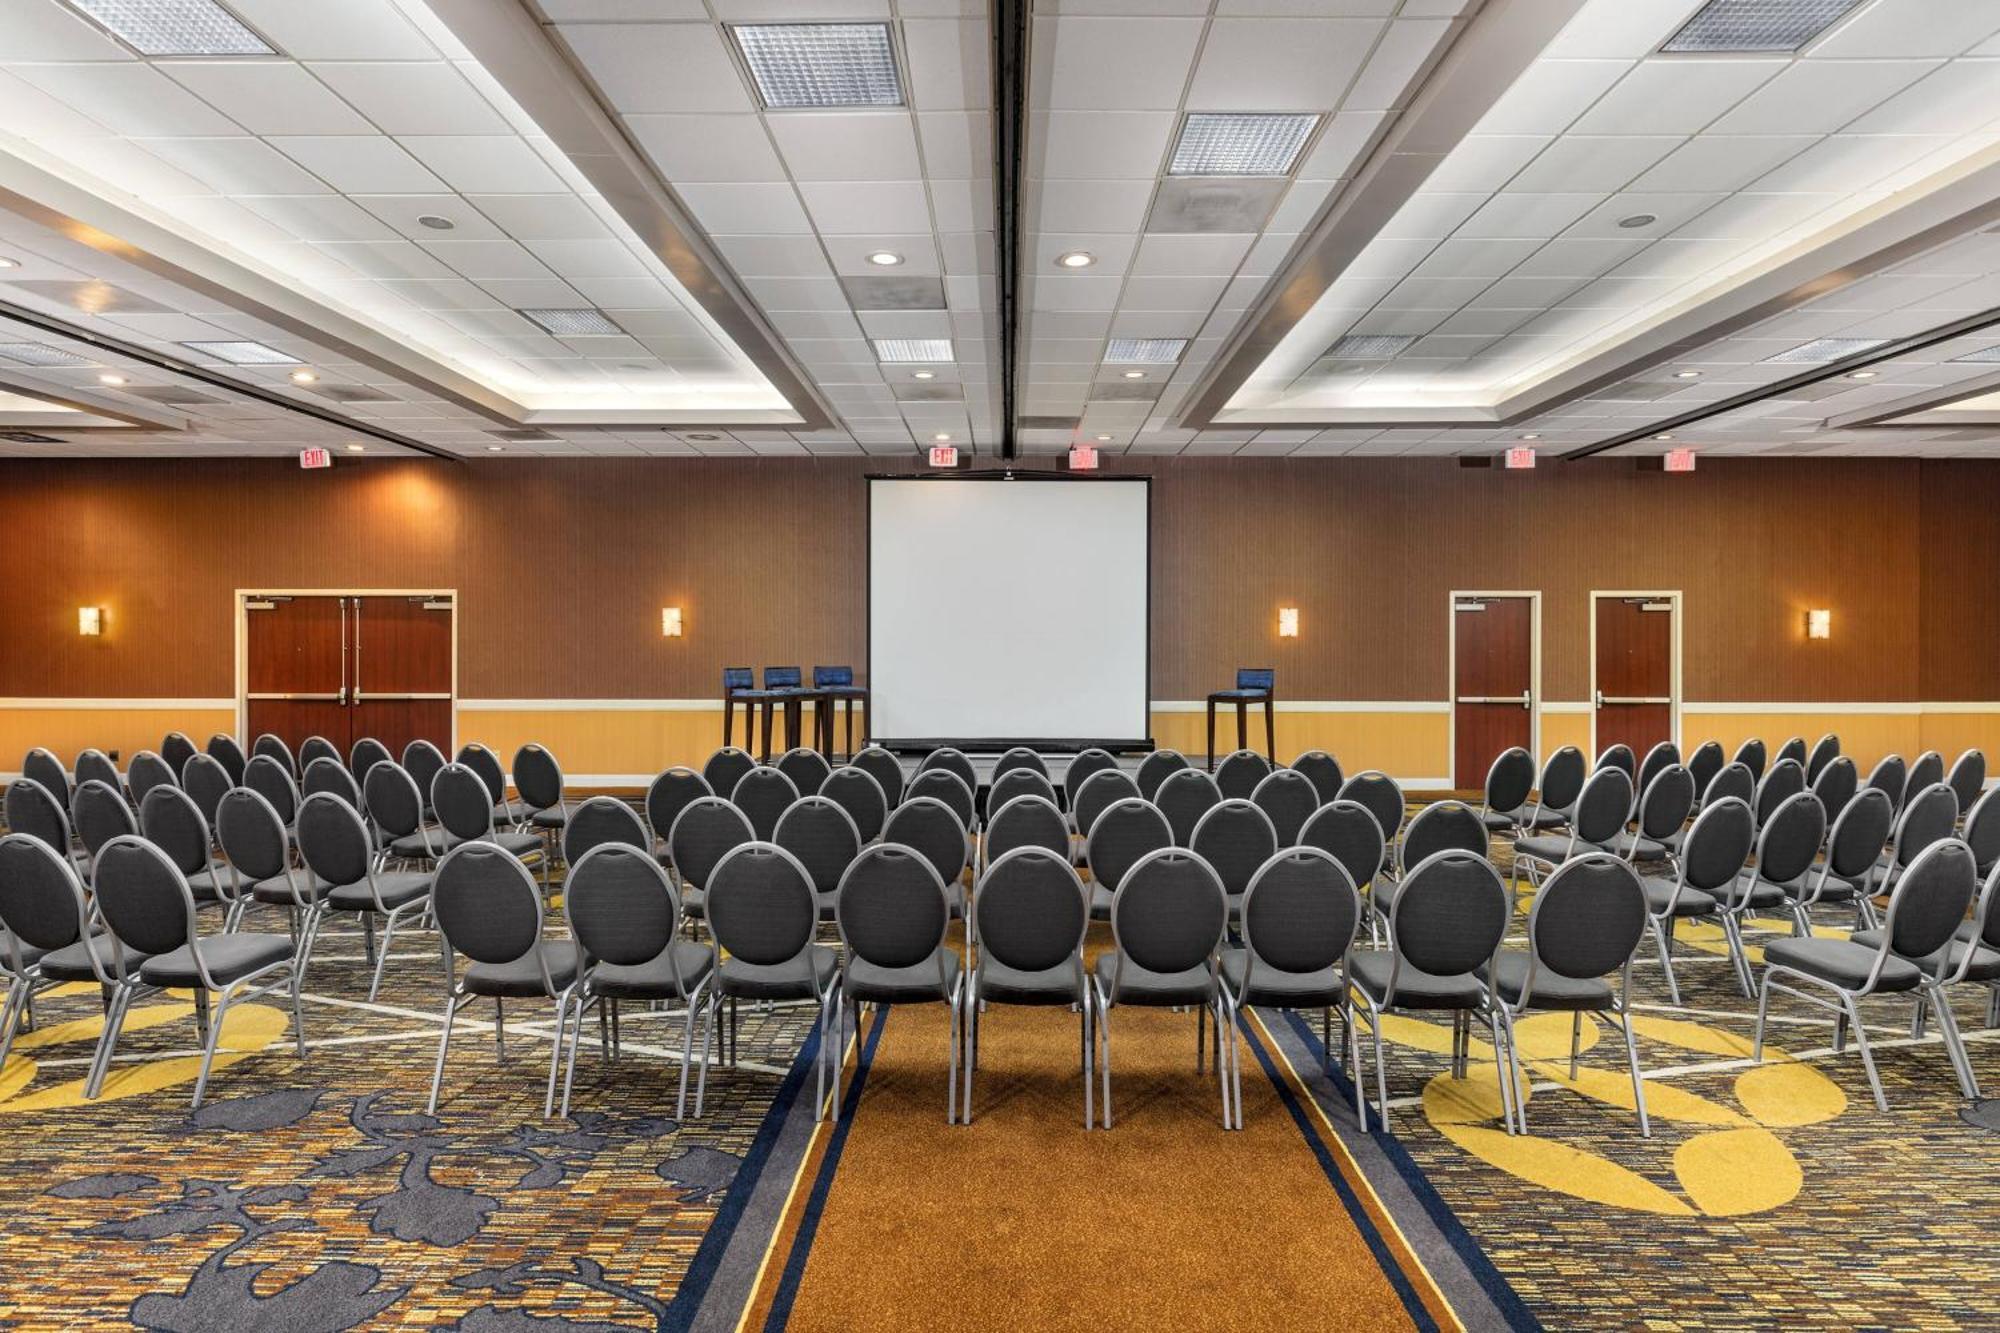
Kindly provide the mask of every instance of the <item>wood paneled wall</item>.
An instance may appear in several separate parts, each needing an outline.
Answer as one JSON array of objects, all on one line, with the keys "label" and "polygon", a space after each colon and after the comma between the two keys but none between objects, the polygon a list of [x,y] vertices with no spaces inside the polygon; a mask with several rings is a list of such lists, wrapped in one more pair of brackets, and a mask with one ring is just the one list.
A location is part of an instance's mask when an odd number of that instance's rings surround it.
[{"label": "wood paneled wall", "polygon": [[[1228,681],[1236,665],[1276,665],[1282,698],[1434,701],[1446,696],[1449,592],[1538,588],[1544,595],[1544,697],[1576,701],[1588,691],[1588,591],[1680,589],[1685,595],[1685,697],[1705,701],[2000,700],[2000,609],[1988,588],[2000,546],[2000,464],[1841,460],[1706,461],[1694,476],[1671,476],[1608,460],[1514,474],[1429,460],[1119,460],[1114,470],[1154,475],[1154,694],[1192,700]],[[234,589],[286,587],[456,588],[460,594],[460,695],[476,699],[711,698],[725,663],[852,662],[865,671],[865,474],[889,470],[878,460],[510,460],[341,463],[319,474],[274,461],[0,463],[0,548],[9,572],[0,618],[0,697],[224,698],[232,692]],[[1833,639],[1807,641],[1803,613],[1813,605],[1834,609]],[[103,638],[75,634],[76,606],[107,608]],[[1276,638],[1278,606],[1301,607],[1301,638]],[[686,638],[659,635],[662,605],[685,608]]]}]

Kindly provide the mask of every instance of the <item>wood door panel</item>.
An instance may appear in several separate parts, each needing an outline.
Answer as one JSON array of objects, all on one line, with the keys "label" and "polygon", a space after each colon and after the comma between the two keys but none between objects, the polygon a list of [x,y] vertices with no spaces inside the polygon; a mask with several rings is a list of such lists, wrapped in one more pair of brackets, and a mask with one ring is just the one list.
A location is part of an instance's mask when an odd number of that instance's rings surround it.
[{"label": "wood door panel", "polygon": [[1599,754],[1614,744],[1622,743],[1630,747],[1636,757],[1643,757],[1654,745],[1671,738],[1671,705],[1607,705],[1597,711],[1596,744]]},{"label": "wood door panel", "polygon": [[245,740],[269,731],[282,738],[296,757],[304,739],[319,734],[334,743],[345,756],[351,742],[349,734],[349,709],[331,701],[253,700],[247,702],[246,716],[248,735]]},{"label": "wood door panel", "polygon": [[1601,703],[1593,699],[1596,724],[1595,744],[1599,754],[1612,745],[1623,743],[1642,756],[1655,744],[1672,738],[1672,648],[1675,611],[1645,608],[1671,605],[1663,599],[1598,597],[1593,611],[1596,635],[1594,678],[1598,699],[1667,699],[1667,703]]},{"label": "wood door panel", "polygon": [[355,663],[353,680],[361,697],[385,694],[450,694],[452,690],[452,609],[427,610],[422,600],[403,597],[379,596],[360,598],[351,630]]},{"label": "wood door panel", "polygon": [[354,738],[372,737],[382,742],[399,761],[405,747],[412,741],[420,738],[430,740],[449,758],[452,754],[452,704],[450,700],[420,700],[370,699],[365,696],[360,702],[347,710]]},{"label": "wood door panel", "polygon": [[273,600],[266,609],[246,610],[246,682],[249,693],[337,693],[343,685],[341,598],[314,596]]},{"label": "wood door panel", "polygon": [[[1454,598],[1454,761],[1453,786],[1460,790],[1481,790],[1494,757],[1512,746],[1530,747],[1532,739],[1532,710],[1516,701],[1533,691],[1533,617],[1530,597]],[[1506,703],[1480,703],[1473,699],[1506,699]]]}]

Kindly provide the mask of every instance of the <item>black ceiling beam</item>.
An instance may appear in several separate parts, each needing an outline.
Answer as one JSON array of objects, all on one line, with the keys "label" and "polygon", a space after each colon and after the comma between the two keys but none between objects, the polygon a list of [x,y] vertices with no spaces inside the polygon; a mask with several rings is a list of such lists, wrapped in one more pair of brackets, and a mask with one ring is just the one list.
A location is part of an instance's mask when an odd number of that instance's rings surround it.
[{"label": "black ceiling beam", "polygon": [[1001,458],[1010,460],[1016,457],[1019,248],[1019,226],[1025,158],[1024,147],[1028,0],[998,0],[994,7],[995,169],[997,216]]}]

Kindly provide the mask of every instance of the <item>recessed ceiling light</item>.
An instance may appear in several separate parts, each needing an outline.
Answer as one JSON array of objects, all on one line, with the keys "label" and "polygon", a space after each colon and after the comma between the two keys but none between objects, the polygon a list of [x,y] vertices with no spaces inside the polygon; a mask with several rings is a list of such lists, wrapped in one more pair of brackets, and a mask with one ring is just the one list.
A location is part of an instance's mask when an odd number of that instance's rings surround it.
[{"label": "recessed ceiling light", "polygon": [[721,440],[722,436],[715,433],[688,433],[685,437],[688,441],[701,442],[713,442]]},{"label": "recessed ceiling light", "polygon": [[18,261],[0,255],[0,269],[9,269],[18,267]]},{"label": "recessed ceiling light", "polygon": [[782,109],[887,106],[902,106],[904,99],[888,27],[881,23],[736,24],[731,30],[765,107]]},{"label": "recessed ceiling light", "polygon": [[1359,360],[1387,360],[1399,355],[1414,341],[1414,337],[1403,335],[1347,335],[1340,338],[1326,350],[1325,356],[1336,359]]},{"label": "recessed ceiling light", "polygon": [[935,372],[925,370],[913,372],[913,378],[919,380],[930,380],[935,378]]},{"label": "recessed ceiling light", "polygon": [[1684,380],[1692,380],[1701,377],[1702,372],[1698,370],[1686,369],[1674,373],[1674,378]]},{"label": "recessed ceiling light", "polygon": [[1098,442],[1112,442],[1113,436],[1108,434],[1100,434],[1095,437]]},{"label": "recessed ceiling light", "polygon": [[1861,370],[1850,373],[1847,377],[1851,380],[1861,381],[1870,380],[1877,377],[1879,372],[1871,370]]},{"label": "recessed ceiling light", "polygon": [[1670,441],[1675,437],[1669,433],[1662,433],[1654,435],[1653,440],[1661,442]]},{"label": "recessed ceiling light", "polygon": [[1845,357],[1860,354],[1884,345],[1889,340],[1858,338],[1823,338],[1813,340],[1764,359],[1768,363],[1819,363],[1836,361]]},{"label": "recessed ceiling light", "polygon": [[871,252],[867,257],[869,264],[886,267],[898,266],[904,263],[904,256],[893,252],[883,251]]},{"label": "recessed ceiling light", "polygon": [[419,215],[417,220],[420,225],[426,228],[439,231],[449,231],[455,229],[455,223],[452,219],[439,215],[431,214]]},{"label": "recessed ceiling light", "polygon": [[1860,0],[1710,0],[1661,47],[1663,52],[1685,53],[1797,51],[1856,6]]},{"label": "recessed ceiling light", "polygon": [[1539,433],[1525,433],[1518,438],[1524,441],[1533,441],[1538,440],[1542,437]]},{"label": "recessed ceiling light", "polygon": [[365,451],[365,445],[358,443],[349,443],[346,447],[348,452],[358,453]]},{"label": "recessed ceiling light", "polygon": [[290,378],[292,382],[302,385],[307,385],[317,382],[318,376],[312,370],[300,370],[291,373]]},{"label": "recessed ceiling light", "polygon": [[125,376],[117,374],[103,374],[98,377],[100,384],[114,387],[124,385],[128,382]]},{"label": "recessed ceiling light", "polygon": [[1629,229],[1643,228],[1654,224],[1658,219],[1655,214],[1642,212],[1626,216],[1619,219],[1617,224],[1620,228]]},{"label": "recessed ceiling light", "polygon": [[240,365],[276,365],[297,364],[299,358],[254,341],[202,341],[198,342],[184,342],[180,345],[209,359]]},{"label": "recessed ceiling light", "polygon": [[933,436],[934,443],[948,443],[952,440],[952,436],[948,433],[938,433]]},{"label": "recessed ceiling light", "polygon": [[887,363],[925,363],[952,361],[952,345],[949,339],[876,339],[873,344],[878,360]]},{"label": "recessed ceiling light", "polygon": [[1114,338],[1109,342],[1104,362],[1114,364],[1126,363],[1169,364],[1178,361],[1187,346],[1185,339],[1136,339]]},{"label": "recessed ceiling light", "polygon": [[489,444],[486,449],[490,452],[500,452],[504,450],[504,445],[498,444]]},{"label": "recessed ceiling light", "polygon": [[1145,378],[1144,371],[1132,370],[1123,373],[1123,378],[1130,380],[1140,380]]},{"label": "recessed ceiling light", "polygon": [[1059,255],[1055,261],[1058,266],[1068,269],[1079,269],[1091,266],[1096,262],[1096,257],[1092,253],[1078,250],[1066,252]]},{"label": "recessed ceiling light", "polygon": [[22,364],[47,367],[68,366],[85,366],[93,363],[89,360],[66,350],[38,343],[24,342],[0,343],[0,356]]},{"label": "recessed ceiling light", "polygon": [[622,335],[625,331],[600,310],[592,308],[543,308],[539,309],[523,309],[518,312],[551,334],[561,336]]},{"label": "recessed ceiling light", "polygon": [[71,6],[145,57],[220,56],[272,56],[276,51],[214,0],[66,0]]},{"label": "recessed ceiling light", "polygon": [[1169,176],[1284,176],[1291,172],[1303,147],[1320,120],[1315,114],[1237,114],[1191,113],[1184,122],[1168,168]]}]

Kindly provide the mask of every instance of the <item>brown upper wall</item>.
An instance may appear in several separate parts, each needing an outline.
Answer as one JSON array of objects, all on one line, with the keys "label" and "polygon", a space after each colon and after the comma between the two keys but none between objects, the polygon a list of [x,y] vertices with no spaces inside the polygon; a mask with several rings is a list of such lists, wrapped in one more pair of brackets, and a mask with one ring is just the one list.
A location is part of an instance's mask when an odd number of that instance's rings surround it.
[{"label": "brown upper wall", "polygon": [[[1693,477],[1638,471],[1624,461],[1545,467],[1529,475],[1458,467],[1449,460],[1120,460],[1116,470],[1154,476],[1154,693],[1161,699],[1198,699],[1242,665],[1276,665],[1282,698],[1433,700],[1446,696],[1448,593],[1539,589],[1544,595],[1544,695],[1579,700],[1587,693],[1587,599],[1591,589],[1684,592],[1684,695],[1696,701],[2000,700],[2000,611],[1986,589],[2000,546],[2000,464],[1840,460],[1706,461]],[[227,697],[232,691],[234,589],[455,588],[460,594],[460,691],[468,698],[712,698],[724,664],[851,662],[865,672],[865,475],[894,469],[878,460],[350,462],[313,474],[281,461],[0,463],[0,546],[10,571],[0,622],[0,697]],[[1833,608],[1833,639],[1807,642],[1802,624],[1807,606]],[[107,607],[103,639],[75,634],[76,606]],[[661,605],[684,607],[688,636],[665,640],[657,629]],[[1277,639],[1278,606],[1301,607],[1301,638]]]}]

